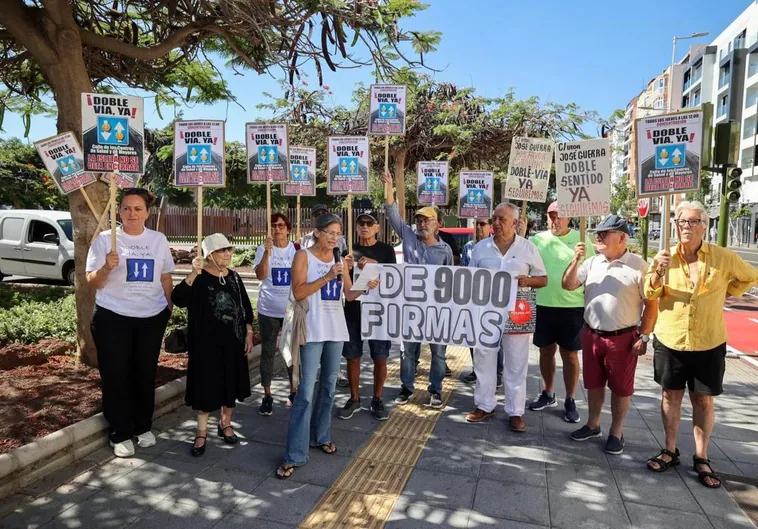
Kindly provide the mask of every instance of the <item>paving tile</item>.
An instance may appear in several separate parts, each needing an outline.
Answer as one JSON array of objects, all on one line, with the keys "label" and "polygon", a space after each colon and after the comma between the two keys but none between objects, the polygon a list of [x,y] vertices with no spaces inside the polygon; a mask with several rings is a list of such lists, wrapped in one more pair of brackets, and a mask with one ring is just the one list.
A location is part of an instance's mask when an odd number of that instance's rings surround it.
[{"label": "paving tile", "polygon": [[545,451],[540,447],[518,446],[499,446],[487,444],[479,471],[479,478],[544,487],[547,486],[545,471]]},{"label": "paving tile", "polygon": [[489,423],[494,421],[490,419],[481,423],[468,423],[465,419],[465,414],[456,412],[454,415],[440,418],[437,422],[430,438],[435,439],[461,439],[470,440],[479,439],[484,440],[487,436]]},{"label": "paving tile", "polygon": [[87,502],[76,505],[66,510],[48,524],[44,529],[86,529],[92,528],[103,529],[112,529],[125,527],[146,512],[159,501],[133,492],[116,491],[106,488],[91,496]]},{"label": "paving tile", "polygon": [[97,487],[103,487],[127,475],[134,470],[147,463],[147,460],[139,457],[132,457],[130,458],[114,458],[100,466],[91,469],[80,474],[70,481],[70,482]]},{"label": "paving tile", "polygon": [[273,478],[268,478],[238,503],[233,512],[253,520],[261,519],[291,525],[298,525],[315,506],[320,498],[327,489],[318,486]]},{"label": "paving tile", "polygon": [[289,525],[281,524],[267,520],[263,520],[247,517],[233,512],[226,515],[217,525],[213,526],[213,529],[296,529],[297,525]]},{"label": "paving tile", "polygon": [[166,458],[175,459],[188,462],[204,464],[210,464],[228,457],[232,455],[233,451],[247,450],[249,443],[244,441],[235,445],[229,445],[223,442],[223,440],[210,435],[206,442],[206,452],[199,458],[191,456],[191,450],[194,445],[194,438],[190,438],[180,441],[173,445],[168,449],[161,453],[160,458]]},{"label": "paving tile", "polygon": [[[692,456],[695,452],[695,445],[694,436],[690,433],[684,432],[680,432],[677,437],[677,447],[680,451],[681,457],[683,464],[691,464],[692,460]],[[712,439],[708,449],[709,458],[722,459],[727,459],[727,457],[717,444]],[[658,431],[654,431],[654,436],[659,443],[661,448],[665,446],[665,436],[662,430]],[[655,449],[660,451],[660,448]],[[651,456],[654,454],[651,451]]]},{"label": "paving tile", "polygon": [[[337,455],[351,458],[356,456],[368,439],[372,436],[372,432],[358,432],[346,430],[331,429],[331,441],[337,445],[338,449]],[[315,447],[311,452],[321,449]]]},{"label": "paving tile", "polygon": [[667,508],[672,506],[671,498],[676,498],[676,510],[689,512],[702,513],[702,510],[678,473],[669,471],[662,473],[657,473],[650,471],[630,471],[615,469],[613,471],[619,490],[624,501]]},{"label": "paving tile", "polygon": [[1,526],[11,529],[31,529],[39,527],[60,515],[67,510],[80,504],[98,492],[101,489],[74,484],[66,484],[24,505],[20,506],[0,521]]},{"label": "paving tile", "polygon": [[549,500],[551,527],[558,529],[630,529],[629,519],[624,508],[624,504],[620,502],[608,501],[598,496],[583,496],[564,491],[560,492],[550,491]]},{"label": "paving tile", "polygon": [[543,529],[548,526],[537,525],[515,521],[495,518],[474,512],[469,515],[467,529],[474,529]]},{"label": "paving tile", "polygon": [[212,464],[213,467],[230,469],[236,471],[257,474],[270,475],[281,464],[284,454],[284,449],[280,446],[263,443],[251,442],[245,450],[234,450],[225,458],[217,461]]},{"label": "paving tile", "polygon": [[630,518],[632,522],[632,529],[671,529],[675,528],[690,529],[712,529],[712,526],[707,517],[703,514],[688,513],[672,509],[671,506],[664,508],[638,504],[634,503],[626,503],[625,505]]},{"label": "paving tile", "polygon": [[175,491],[168,495],[167,500],[193,506],[218,508],[225,513],[233,509],[235,505],[260,484],[266,476],[238,472],[221,468],[211,467],[202,472]]},{"label": "paving tile", "polygon": [[[0,503],[0,520],[14,511],[19,508],[27,505],[36,499],[35,497],[19,493],[15,493],[8,496],[3,497]],[[2,527],[1,523],[0,527]]]},{"label": "paving tile", "polygon": [[475,477],[456,474],[441,473],[423,469],[415,469],[405,487],[402,496],[409,501],[420,502],[431,506],[454,510],[459,509],[468,509],[472,506],[476,481]]},{"label": "paving tile", "polygon": [[756,525],[743,513],[742,514],[729,516],[728,518],[722,518],[711,516],[709,518],[715,529],[756,529]]},{"label": "paving tile", "polygon": [[469,509],[452,510],[430,505],[423,500],[413,501],[416,499],[405,496],[401,496],[395,503],[393,510],[384,526],[385,529],[423,529],[446,528],[464,529],[468,527]]},{"label": "paving tile", "polygon": [[505,483],[481,478],[478,482],[474,502],[473,511],[478,514],[500,519],[519,521],[542,525],[549,525],[550,521],[547,490],[541,487],[533,487],[521,484]]},{"label": "paving tile", "polygon": [[169,500],[165,500],[160,502],[130,525],[130,529],[210,529],[221,520],[224,514],[221,510],[208,506],[190,505]]},{"label": "paving tile", "polygon": [[430,439],[423,448],[422,455],[415,468],[435,470],[476,477],[478,474],[484,448],[484,440],[467,441],[459,439]]},{"label": "paving tile", "polygon": [[[743,511],[738,505],[729,493],[724,486],[717,489],[710,489],[704,486],[698,481],[696,473],[689,467],[680,466],[676,470],[700,507],[709,517],[728,518],[734,516],[739,517],[744,515]],[[716,468],[715,462],[713,467]]]},{"label": "paving tile", "polygon": [[82,473],[92,470],[97,466],[93,461],[83,460],[78,460],[51,474],[50,474],[18,491],[22,494],[37,497],[51,492],[67,483]]},{"label": "paving tile", "polygon": [[[744,462],[751,463],[758,460],[758,443],[753,443],[737,441],[733,441],[725,439],[712,439],[711,442],[717,446],[728,458],[735,462]],[[709,457],[715,457],[715,454],[710,454],[709,450]]]},{"label": "paving tile", "polygon": [[580,498],[587,496],[591,496],[610,501],[622,501],[613,473],[610,468],[605,467],[582,465],[558,465],[550,463],[546,467],[547,485],[550,490],[569,496]]},{"label": "paving tile", "polygon": [[345,469],[351,460],[351,458],[343,457],[337,454],[330,455],[314,449],[307,464],[296,469],[289,481],[311,484],[323,487],[329,488]]},{"label": "paving tile", "polygon": [[181,461],[168,458],[160,458],[142,465],[123,477],[107,484],[110,489],[122,491],[138,491],[143,494],[162,499],[178,489],[208,467],[207,463]]}]

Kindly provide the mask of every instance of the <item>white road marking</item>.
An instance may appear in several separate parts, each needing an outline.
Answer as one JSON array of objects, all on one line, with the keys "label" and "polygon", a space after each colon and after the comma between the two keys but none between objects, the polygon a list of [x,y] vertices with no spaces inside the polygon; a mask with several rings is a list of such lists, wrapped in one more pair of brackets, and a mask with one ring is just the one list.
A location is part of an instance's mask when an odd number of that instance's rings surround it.
[{"label": "white road marking", "polygon": [[758,360],[757,360],[746,355],[740,351],[732,347],[727,344],[726,346],[729,356],[735,356],[757,367],[758,367]]},{"label": "white road marking", "polygon": [[753,322],[758,324],[758,319],[753,318],[749,318],[749,320]]}]

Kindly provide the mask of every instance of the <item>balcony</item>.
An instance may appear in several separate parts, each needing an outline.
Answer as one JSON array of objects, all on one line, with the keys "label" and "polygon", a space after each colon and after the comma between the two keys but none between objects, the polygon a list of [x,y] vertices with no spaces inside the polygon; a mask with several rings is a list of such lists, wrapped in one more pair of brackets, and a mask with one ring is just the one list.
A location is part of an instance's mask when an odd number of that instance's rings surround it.
[{"label": "balcony", "polygon": [[719,81],[718,88],[721,89],[728,85],[730,81],[731,77],[730,73],[729,75],[724,75],[719,78]]},{"label": "balcony", "polygon": [[717,118],[721,118],[727,114],[729,109],[729,104],[724,104],[726,105],[719,105],[718,109],[717,110]]},{"label": "balcony", "polygon": [[756,74],[758,74],[758,62],[754,63],[750,63],[748,69],[748,78],[752,77]]}]

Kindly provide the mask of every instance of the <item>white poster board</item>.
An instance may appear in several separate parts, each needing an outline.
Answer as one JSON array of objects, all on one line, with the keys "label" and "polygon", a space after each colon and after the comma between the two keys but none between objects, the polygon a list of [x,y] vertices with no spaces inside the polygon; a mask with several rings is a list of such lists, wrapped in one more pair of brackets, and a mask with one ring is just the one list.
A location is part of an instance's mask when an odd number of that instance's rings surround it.
[{"label": "white poster board", "polygon": [[144,167],[146,163],[144,141],[144,103],[141,97],[110,94],[81,93],[82,117],[82,144],[84,156],[84,167],[86,171],[101,172],[110,172],[118,169],[119,173],[138,175],[144,173]]},{"label": "white poster board", "polygon": [[417,165],[417,202],[421,205],[447,205],[449,201],[449,163],[445,161],[419,161]]},{"label": "white poster board", "polygon": [[367,136],[334,136],[328,138],[327,169],[327,193],[331,195],[362,194],[369,194],[369,141]]},{"label": "white poster board", "polygon": [[84,170],[83,152],[74,134],[69,131],[61,134],[35,142],[34,145],[47,170],[51,175],[59,190],[64,194],[69,194],[98,180],[95,175]]},{"label": "white poster board", "polygon": [[459,201],[458,216],[461,218],[488,218],[492,216],[493,203],[493,173],[488,171],[472,171],[459,173]]},{"label": "white poster board", "polygon": [[553,158],[554,143],[552,139],[520,137],[514,137],[512,141],[508,170],[502,195],[504,199],[510,199],[524,201],[546,202],[550,171]]},{"label": "white poster board", "polygon": [[369,135],[404,135],[406,128],[406,85],[373,84],[370,88],[370,102]]},{"label": "white poster board", "polygon": [[316,148],[292,146],[289,148],[290,170],[290,180],[282,184],[282,194],[286,196],[316,196]]},{"label": "white poster board", "polygon": [[180,187],[202,186],[211,187],[223,187],[225,183],[225,173],[224,122],[220,120],[176,120],[174,124],[174,185]]},{"label": "white poster board", "polygon": [[288,161],[288,132],[286,124],[276,124],[246,123],[246,144],[248,163],[247,184],[254,184],[270,182],[285,182],[289,180]]},{"label": "white poster board", "polygon": [[592,216],[604,216],[610,214],[611,189],[610,176],[610,149],[609,138],[556,143],[556,181],[559,216],[565,218],[574,218]]}]

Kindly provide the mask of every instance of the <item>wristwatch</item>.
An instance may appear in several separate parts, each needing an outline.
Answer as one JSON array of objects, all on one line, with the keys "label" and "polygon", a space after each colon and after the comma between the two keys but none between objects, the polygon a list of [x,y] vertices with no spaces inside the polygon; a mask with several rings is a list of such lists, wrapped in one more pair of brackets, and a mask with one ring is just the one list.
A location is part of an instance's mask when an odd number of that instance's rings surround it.
[{"label": "wristwatch", "polygon": [[640,340],[644,343],[648,343],[650,340],[650,335],[642,334],[640,334]]}]

